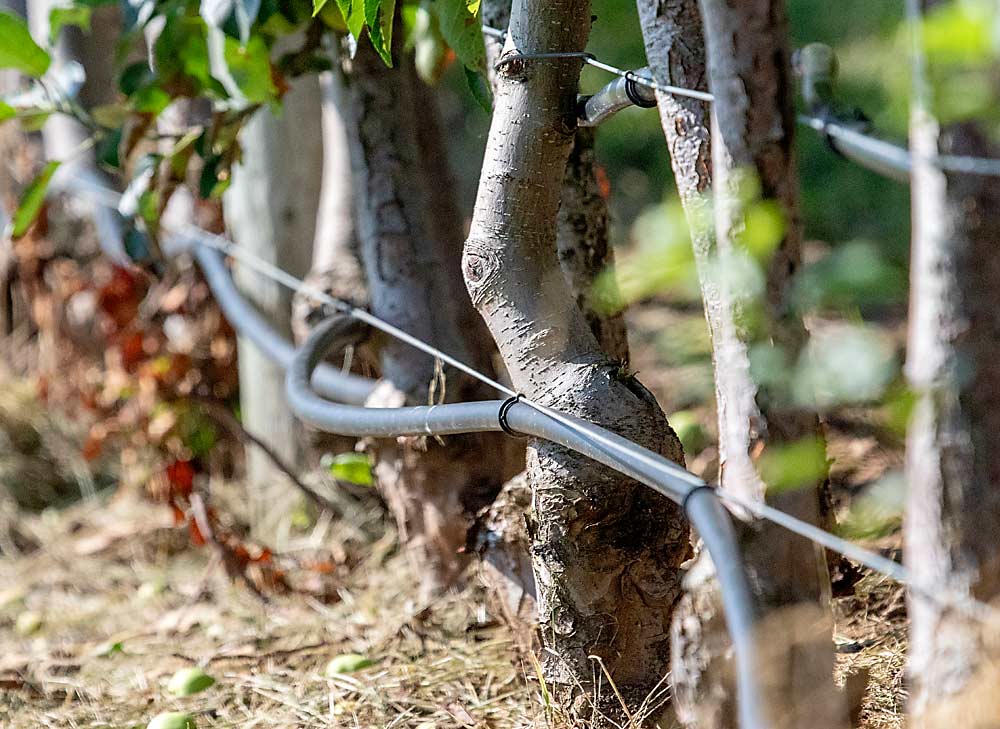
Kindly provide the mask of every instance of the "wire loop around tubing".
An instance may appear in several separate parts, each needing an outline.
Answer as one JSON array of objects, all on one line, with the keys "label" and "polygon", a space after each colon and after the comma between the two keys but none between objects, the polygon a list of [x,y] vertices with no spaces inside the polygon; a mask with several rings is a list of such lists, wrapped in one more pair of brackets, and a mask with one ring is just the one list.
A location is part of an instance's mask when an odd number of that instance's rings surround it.
[{"label": "wire loop around tubing", "polygon": [[700,491],[705,490],[712,492],[713,495],[718,496],[718,492],[716,488],[708,484],[703,484],[690,489],[684,497],[681,503],[682,509],[685,515],[689,515],[689,507],[691,499]]},{"label": "wire loop around tubing", "polygon": [[498,411],[498,420],[501,430],[505,433],[513,437],[522,438],[527,438],[528,436],[513,429],[508,422],[508,413],[513,406],[521,401],[525,397],[521,392],[503,401]]},{"label": "wire loop around tubing", "polygon": [[552,52],[534,53],[526,54],[518,52],[514,52],[503,56],[494,66],[494,71],[500,71],[504,66],[514,62],[551,59],[571,59],[575,58],[584,60],[586,62],[597,59],[593,54],[586,52]]}]

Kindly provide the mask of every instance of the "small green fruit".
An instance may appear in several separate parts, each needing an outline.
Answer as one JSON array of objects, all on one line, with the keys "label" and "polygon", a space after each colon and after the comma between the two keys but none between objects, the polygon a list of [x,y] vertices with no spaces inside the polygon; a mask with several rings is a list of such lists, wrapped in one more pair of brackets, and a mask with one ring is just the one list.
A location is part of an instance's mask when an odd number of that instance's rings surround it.
[{"label": "small green fruit", "polygon": [[168,692],[176,696],[189,696],[204,690],[215,684],[215,679],[198,667],[192,667],[178,670],[170,680],[167,687]]},{"label": "small green fruit", "polygon": [[329,677],[340,674],[351,673],[373,665],[373,661],[362,655],[358,654],[343,654],[335,657],[329,661],[324,671],[324,675]]},{"label": "small green fruit", "polygon": [[41,614],[33,611],[26,611],[19,614],[16,620],[15,629],[17,633],[22,636],[28,636],[34,634],[42,627],[43,621]]},{"label": "small green fruit", "polygon": [[96,646],[92,654],[94,657],[108,657],[117,653],[123,653],[123,646],[122,642],[113,642],[109,641]]},{"label": "small green fruit", "polygon": [[151,720],[145,729],[196,729],[196,724],[194,719],[191,715],[184,712],[166,712],[158,715]]},{"label": "small green fruit", "polygon": [[331,457],[324,458],[324,463],[334,477],[338,479],[362,486],[371,486],[374,482],[370,462],[367,456],[362,453],[348,452]]},{"label": "small green fruit", "polygon": [[164,592],[166,585],[164,580],[158,578],[142,583],[139,587],[136,593],[137,599],[144,602],[150,600]]}]

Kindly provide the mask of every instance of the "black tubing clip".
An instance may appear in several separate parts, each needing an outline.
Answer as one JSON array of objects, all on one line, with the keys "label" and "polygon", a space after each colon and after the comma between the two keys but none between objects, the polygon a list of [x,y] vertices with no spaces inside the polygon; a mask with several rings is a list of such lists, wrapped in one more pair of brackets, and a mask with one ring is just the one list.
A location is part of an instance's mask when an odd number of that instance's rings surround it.
[{"label": "black tubing clip", "polygon": [[504,401],[501,405],[498,412],[498,420],[501,430],[512,437],[526,438],[527,436],[512,429],[507,421],[508,414],[511,407],[519,402],[524,396],[520,392]]}]

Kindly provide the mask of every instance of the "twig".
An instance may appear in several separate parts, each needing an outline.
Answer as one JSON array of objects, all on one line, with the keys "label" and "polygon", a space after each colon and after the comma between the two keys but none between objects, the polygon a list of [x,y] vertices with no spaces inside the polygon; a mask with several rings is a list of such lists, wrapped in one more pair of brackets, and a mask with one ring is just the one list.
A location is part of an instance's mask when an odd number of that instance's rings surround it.
[{"label": "twig", "polygon": [[264,604],[270,604],[269,599],[250,578],[243,566],[235,564],[234,557],[229,548],[217,539],[211,526],[205,506],[200,494],[192,493],[190,497],[191,510],[196,524],[202,536],[207,543],[211,544],[229,575],[240,579],[251,592]]},{"label": "twig", "polygon": [[284,473],[297,488],[318,507],[331,513],[340,514],[339,510],[334,503],[305,483],[295,472],[270,446],[259,437],[248,431],[228,409],[216,400],[191,394],[188,398],[195,403],[245,445],[249,443],[260,449],[280,471]]}]

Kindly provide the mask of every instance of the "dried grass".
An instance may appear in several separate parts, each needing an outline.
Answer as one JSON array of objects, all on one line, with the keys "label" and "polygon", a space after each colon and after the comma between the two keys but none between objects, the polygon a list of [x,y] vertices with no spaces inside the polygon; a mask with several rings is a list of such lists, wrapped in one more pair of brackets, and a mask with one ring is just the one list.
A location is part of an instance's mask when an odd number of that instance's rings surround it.
[{"label": "dried grass", "polygon": [[[13,729],[43,727],[139,727],[160,711],[185,710],[196,714],[200,727],[522,727],[549,724],[531,666],[522,666],[506,631],[486,618],[482,592],[473,585],[423,606],[413,603],[417,581],[390,539],[369,545],[367,556],[342,579],[339,602],[328,606],[303,596],[275,597],[265,606],[209,564],[209,551],[186,548],[182,536],[164,523],[157,507],[119,500],[107,506],[92,502],[53,518],[30,519],[30,532],[44,547],[33,555],[0,563],[0,579],[7,589],[0,601],[0,725]],[[174,671],[190,664],[199,664],[219,681],[211,690],[186,699],[171,698],[163,688]],[[347,652],[362,653],[376,661],[372,668],[326,679],[322,672],[330,657]],[[39,633],[29,637],[16,636],[12,625],[23,610],[38,611],[45,621]],[[104,657],[94,656],[101,643],[121,642],[123,651]],[[91,550],[108,531],[116,534],[100,552],[80,555],[80,544]],[[141,598],[142,585],[165,584],[161,594]],[[121,523],[139,525],[131,535],[121,533]]]}]

